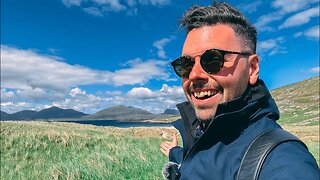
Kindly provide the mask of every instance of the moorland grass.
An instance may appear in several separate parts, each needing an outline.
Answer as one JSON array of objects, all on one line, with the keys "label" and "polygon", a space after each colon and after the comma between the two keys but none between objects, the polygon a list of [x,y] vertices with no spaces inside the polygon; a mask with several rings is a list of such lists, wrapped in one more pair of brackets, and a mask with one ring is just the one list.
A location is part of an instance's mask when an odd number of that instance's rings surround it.
[{"label": "moorland grass", "polygon": [[[163,166],[167,161],[166,157],[160,153],[159,144],[164,140],[160,137],[159,133],[165,131],[173,133],[174,129],[170,128],[125,128],[102,127],[69,123],[50,122],[1,122],[1,175],[0,179],[60,179],[66,179],[70,180],[77,179],[162,179],[161,171]],[[296,127],[286,126],[285,129],[289,130],[304,140],[319,163],[319,131],[317,126]]]},{"label": "moorland grass", "polygon": [[161,169],[167,160],[159,151],[159,145],[162,140],[159,136],[148,136],[142,137],[136,134],[136,132],[130,129],[122,130],[118,128],[104,127],[96,127],[88,125],[82,125],[67,123],[13,122],[1,122],[1,179],[162,179]]}]

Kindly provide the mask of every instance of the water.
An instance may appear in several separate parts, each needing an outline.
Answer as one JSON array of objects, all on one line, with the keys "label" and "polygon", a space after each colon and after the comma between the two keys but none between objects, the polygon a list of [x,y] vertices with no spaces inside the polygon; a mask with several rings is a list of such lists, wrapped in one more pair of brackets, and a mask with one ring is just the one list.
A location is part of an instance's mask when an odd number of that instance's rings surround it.
[{"label": "water", "polygon": [[139,122],[128,122],[113,120],[71,120],[69,121],[61,121],[63,122],[67,122],[83,124],[89,124],[99,126],[110,126],[122,128],[139,127],[169,127],[173,125],[170,123],[157,123]]}]

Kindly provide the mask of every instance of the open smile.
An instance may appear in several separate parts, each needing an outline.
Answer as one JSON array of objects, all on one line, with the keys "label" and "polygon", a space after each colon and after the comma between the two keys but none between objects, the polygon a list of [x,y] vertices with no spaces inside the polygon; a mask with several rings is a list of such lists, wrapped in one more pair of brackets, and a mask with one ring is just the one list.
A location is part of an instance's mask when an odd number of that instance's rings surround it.
[{"label": "open smile", "polygon": [[197,99],[206,99],[211,97],[217,94],[219,91],[215,90],[199,90],[201,91],[192,92],[193,96]]}]

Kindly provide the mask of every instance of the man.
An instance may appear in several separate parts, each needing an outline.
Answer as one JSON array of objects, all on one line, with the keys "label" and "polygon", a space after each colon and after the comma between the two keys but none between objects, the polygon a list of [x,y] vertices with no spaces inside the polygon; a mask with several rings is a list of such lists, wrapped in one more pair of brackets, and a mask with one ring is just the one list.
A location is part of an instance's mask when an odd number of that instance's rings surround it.
[{"label": "man", "polygon": [[[181,57],[171,63],[177,75],[182,78],[182,86],[188,101],[177,105],[181,115],[182,119],[172,123],[180,132],[183,142],[183,148],[179,146],[174,134],[172,142],[163,142],[160,146],[163,153],[169,157],[169,161],[178,165],[174,170],[178,178],[183,179],[235,179],[243,156],[249,145],[257,136],[269,130],[282,128],[275,122],[279,117],[278,109],[263,81],[259,77],[259,58],[256,52],[257,31],[238,10],[226,3],[219,3],[215,1],[213,5],[206,7],[195,6],[189,9],[181,20],[181,26],[186,28],[187,34],[184,44]],[[319,169],[314,158],[301,143],[293,141],[280,144],[267,156],[260,173],[259,179],[319,179]]]}]

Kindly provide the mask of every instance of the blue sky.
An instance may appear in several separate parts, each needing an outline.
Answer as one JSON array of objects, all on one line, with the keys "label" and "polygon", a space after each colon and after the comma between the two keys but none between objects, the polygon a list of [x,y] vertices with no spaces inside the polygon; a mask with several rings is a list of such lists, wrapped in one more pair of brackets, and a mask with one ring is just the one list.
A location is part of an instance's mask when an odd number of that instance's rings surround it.
[{"label": "blue sky", "polygon": [[[178,20],[182,15],[192,4],[209,5],[213,1],[133,0],[1,0],[1,110],[11,113],[26,109],[39,110],[52,106],[57,106],[63,108],[72,108],[89,114],[114,105],[129,105],[145,109],[155,113],[161,113],[167,108],[175,108],[175,104],[186,100],[180,86],[182,82],[174,73],[170,66],[170,62],[180,55],[186,31],[178,29]],[[261,58],[260,67],[260,78],[265,81],[269,89],[273,89],[319,75],[319,0],[272,0],[268,1],[258,0],[254,1],[248,0],[231,0],[227,2],[241,10],[258,29],[258,54]]]}]

